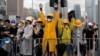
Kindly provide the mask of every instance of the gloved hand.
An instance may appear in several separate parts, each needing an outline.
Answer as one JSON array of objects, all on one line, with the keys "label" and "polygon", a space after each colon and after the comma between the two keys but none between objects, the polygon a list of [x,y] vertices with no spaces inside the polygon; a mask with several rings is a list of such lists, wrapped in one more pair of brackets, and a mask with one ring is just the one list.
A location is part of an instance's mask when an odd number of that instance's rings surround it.
[{"label": "gloved hand", "polygon": [[40,4],[39,7],[40,7],[40,11],[42,11],[42,4]]},{"label": "gloved hand", "polygon": [[58,4],[55,3],[54,5],[54,9],[57,10],[58,10]]}]

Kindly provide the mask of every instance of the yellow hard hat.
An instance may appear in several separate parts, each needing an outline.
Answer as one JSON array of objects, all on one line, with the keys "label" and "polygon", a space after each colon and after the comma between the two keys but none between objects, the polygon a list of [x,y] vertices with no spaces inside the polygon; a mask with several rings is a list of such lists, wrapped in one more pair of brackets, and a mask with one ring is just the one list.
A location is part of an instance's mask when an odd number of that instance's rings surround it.
[{"label": "yellow hard hat", "polygon": [[82,23],[80,19],[76,19],[75,24],[75,26],[79,26],[78,27],[82,26]]},{"label": "yellow hard hat", "polygon": [[42,21],[39,17],[37,21],[38,22],[42,22]]},{"label": "yellow hard hat", "polygon": [[69,23],[68,19],[63,19],[63,23]]},{"label": "yellow hard hat", "polygon": [[53,17],[53,15],[54,14],[50,13],[47,15]]},{"label": "yellow hard hat", "polygon": [[25,20],[20,20],[19,23],[25,24]]}]

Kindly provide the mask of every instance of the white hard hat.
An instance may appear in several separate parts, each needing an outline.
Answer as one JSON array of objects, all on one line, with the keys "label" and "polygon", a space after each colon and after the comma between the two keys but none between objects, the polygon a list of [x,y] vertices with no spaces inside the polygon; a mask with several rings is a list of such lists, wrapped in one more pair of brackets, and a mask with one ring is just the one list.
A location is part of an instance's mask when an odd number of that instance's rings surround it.
[{"label": "white hard hat", "polygon": [[87,24],[90,26],[94,25],[90,22]]},{"label": "white hard hat", "polygon": [[31,16],[27,17],[26,16],[26,20],[33,21],[34,18]]}]

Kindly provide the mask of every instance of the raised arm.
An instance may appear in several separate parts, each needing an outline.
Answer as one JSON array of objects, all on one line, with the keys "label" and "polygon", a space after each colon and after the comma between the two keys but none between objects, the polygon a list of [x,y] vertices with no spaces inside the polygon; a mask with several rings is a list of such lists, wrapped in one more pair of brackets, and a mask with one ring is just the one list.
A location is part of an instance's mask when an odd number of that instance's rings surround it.
[{"label": "raised arm", "polygon": [[43,12],[41,10],[39,13],[39,16],[43,23],[45,24],[46,22],[45,16]]},{"label": "raised arm", "polygon": [[58,18],[60,18],[59,13],[59,11],[57,10],[55,10],[54,15],[54,20],[56,24],[60,19]]}]

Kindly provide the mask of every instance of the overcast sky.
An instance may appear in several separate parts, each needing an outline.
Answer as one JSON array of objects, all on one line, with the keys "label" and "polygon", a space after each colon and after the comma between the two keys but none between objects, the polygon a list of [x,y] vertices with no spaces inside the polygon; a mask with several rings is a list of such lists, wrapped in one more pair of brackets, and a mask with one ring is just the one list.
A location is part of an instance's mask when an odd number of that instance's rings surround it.
[{"label": "overcast sky", "polygon": [[[85,0],[67,0],[68,2],[68,11],[72,10],[73,9],[75,4],[80,4],[81,8],[81,11],[84,12],[85,10]],[[49,0],[33,0],[33,5],[34,9],[38,9],[40,7],[38,6],[41,2],[45,8],[45,4],[49,2]],[[24,7],[29,8],[33,7],[32,6],[32,0],[24,0]],[[94,0],[96,1],[98,0]],[[44,8],[44,10],[45,10],[45,9]]]}]

